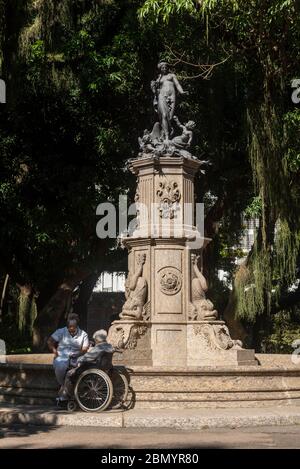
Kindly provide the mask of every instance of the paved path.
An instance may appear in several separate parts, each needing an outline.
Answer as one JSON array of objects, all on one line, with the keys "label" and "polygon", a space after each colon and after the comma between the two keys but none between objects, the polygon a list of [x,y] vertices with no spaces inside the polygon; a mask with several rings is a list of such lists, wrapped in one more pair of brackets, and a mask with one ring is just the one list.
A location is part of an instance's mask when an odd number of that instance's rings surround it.
[{"label": "paved path", "polygon": [[155,449],[172,448],[177,449],[186,448],[300,448],[300,426],[247,428],[238,429],[196,430],[192,431],[168,429],[108,429],[101,429],[93,427],[51,427],[24,425],[15,425],[7,427],[0,426],[0,449],[16,449],[61,448],[90,448],[121,449],[142,448]]},{"label": "paved path", "polygon": [[216,428],[230,428],[257,427],[273,425],[300,425],[300,406],[279,406],[256,408],[197,409],[133,409],[125,412],[117,411],[107,411],[100,413],[88,413],[80,411],[71,413],[51,408],[31,406],[10,406],[2,404],[0,408],[0,425],[24,424],[33,425],[93,427],[102,428],[166,428],[190,430]]}]

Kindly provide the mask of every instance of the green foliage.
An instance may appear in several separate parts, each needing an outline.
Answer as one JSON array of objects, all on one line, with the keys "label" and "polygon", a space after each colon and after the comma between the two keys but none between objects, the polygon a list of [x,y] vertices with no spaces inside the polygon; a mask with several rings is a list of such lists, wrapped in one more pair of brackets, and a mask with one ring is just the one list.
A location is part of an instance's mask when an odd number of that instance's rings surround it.
[{"label": "green foliage", "polygon": [[286,311],[282,311],[282,312],[275,314],[272,319],[271,330],[271,334],[263,339],[262,346],[265,353],[282,353],[291,354],[294,349],[292,346],[292,344],[295,340],[300,339],[300,328],[299,311],[297,317],[293,320],[290,312]]},{"label": "green foliage", "polygon": [[142,19],[149,18],[158,22],[161,18],[165,23],[169,21],[170,17],[175,14],[182,13],[182,12],[195,13],[195,0],[146,0],[143,6],[139,11],[139,17]]},{"label": "green foliage", "polygon": [[278,281],[279,284],[286,288],[293,284],[297,278],[297,267],[300,245],[300,231],[291,232],[289,224],[287,220],[282,220],[278,219],[276,227],[275,245],[274,246],[276,255],[274,265],[274,276],[277,275]]},{"label": "green foliage", "polygon": [[246,219],[254,219],[260,217],[262,213],[262,201],[260,196],[255,196],[257,197],[253,197],[253,198],[248,206],[245,208],[244,213]]},{"label": "green foliage", "polygon": [[286,150],[284,162],[286,166],[286,170],[295,175],[299,174],[300,168],[300,108],[296,108],[288,112],[284,116],[284,125],[285,137],[289,144]]},{"label": "green foliage", "polygon": [[45,61],[46,56],[45,49],[45,45],[43,40],[37,40],[37,41],[33,43],[30,47],[29,56],[29,63],[39,62],[40,63],[44,63]]},{"label": "green foliage", "polygon": [[47,0],[35,2],[31,1],[8,5],[7,17],[14,15],[14,24],[7,23],[5,47],[1,49],[5,60],[4,78],[9,77],[10,83],[7,105],[1,109],[0,124],[0,224],[0,274],[9,272],[10,276],[9,295],[17,284],[32,286],[35,296],[30,301],[16,293],[12,297],[12,308],[5,309],[5,320],[1,325],[0,336],[5,339],[12,350],[30,346],[32,327],[37,316],[61,282],[82,266],[89,271],[99,271],[110,266],[115,258],[115,240],[99,240],[95,233],[97,219],[95,215],[97,205],[109,199],[113,202],[118,201],[119,194],[128,190],[134,180],[121,170],[126,160],[137,151],[137,136],[141,130],[131,133],[132,126],[138,127],[140,116],[134,111],[142,100],[140,90],[144,64],[142,60],[144,43],[148,48],[148,41],[141,32],[136,13],[136,6],[124,1],[100,2],[63,1],[58,3]]},{"label": "green foliage", "polygon": [[[5,314],[3,314],[0,330],[1,339],[5,341],[7,353],[31,353],[31,339],[30,320],[26,323],[21,320],[18,309],[19,303],[19,297],[20,297],[18,289],[15,285],[11,285],[6,300]],[[22,326],[20,329],[18,325]]]},{"label": "green foliage", "polygon": [[271,273],[271,258],[269,252],[258,252],[256,244],[253,254],[251,258],[251,262],[247,268],[247,274],[241,277],[235,279],[235,293],[237,298],[238,312],[238,316],[250,322],[255,322],[256,317],[270,311],[271,303],[272,278]]}]

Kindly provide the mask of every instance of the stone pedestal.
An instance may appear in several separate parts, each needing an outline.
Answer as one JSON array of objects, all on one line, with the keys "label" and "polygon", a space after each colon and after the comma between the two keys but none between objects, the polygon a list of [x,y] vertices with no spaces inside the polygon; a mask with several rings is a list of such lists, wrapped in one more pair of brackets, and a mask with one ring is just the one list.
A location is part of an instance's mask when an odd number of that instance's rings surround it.
[{"label": "stone pedestal", "polygon": [[[233,366],[229,363],[221,367],[216,366],[186,367],[159,367],[135,365],[130,366],[126,364],[130,390],[127,404],[129,408],[142,409],[174,409],[262,407],[270,406],[274,409],[279,407],[300,405],[300,363],[296,364],[292,362],[290,355],[282,355],[256,354],[260,366]],[[4,409],[5,403],[34,405],[49,405],[53,408],[53,403],[57,394],[57,384],[53,369],[53,354],[7,355],[7,363],[0,363],[0,401]],[[127,351],[139,351],[140,340],[135,348]],[[81,418],[82,413],[73,414]],[[56,415],[52,423],[56,424]],[[22,410],[22,418],[24,423],[24,416]]]},{"label": "stone pedestal", "polygon": [[210,365],[218,366],[247,365],[257,365],[253,350],[243,349],[241,341],[232,340],[230,336],[229,331],[224,321],[214,321],[196,321],[187,323],[187,366],[212,366]]},{"label": "stone pedestal", "polygon": [[231,339],[225,323],[217,320],[217,314],[211,302],[206,299],[203,288],[205,280],[197,266],[196,254],[201,254],[203,248],[210,240],[202,236],[195,225],[194,214],[194,178],[201,165],[199,159],[169,156],[159,157],[149,154],[129,162],[130,169],[137,177],[136,203],[138,212],[136,229],[123,242],[129,253],[128,266],[129,273],[126,285],[126,300],[119,321],[115,321],[110,328],[108,340],[114,345],[124,350],[123,357],[116,359],[129,366],[140,364],[156,367],[181,367],[230,364],[256,364],[253,351],[242,349],[240,343]]}]

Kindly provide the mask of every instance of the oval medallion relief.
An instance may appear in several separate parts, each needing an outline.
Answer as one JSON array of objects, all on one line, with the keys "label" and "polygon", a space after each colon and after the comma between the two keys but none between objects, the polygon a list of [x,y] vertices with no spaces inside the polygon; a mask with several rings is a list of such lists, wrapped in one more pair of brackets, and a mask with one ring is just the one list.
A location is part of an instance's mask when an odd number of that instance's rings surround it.
[{"label": "oval medallion relief", "polygon": [[159,278],[160,288],[163,293],[169,295],[173,295],[177,293],[181,290],[182,284],[182,274],[177,268],[171,267],[164,267],[166,268],[162,268],[159,272]]}]

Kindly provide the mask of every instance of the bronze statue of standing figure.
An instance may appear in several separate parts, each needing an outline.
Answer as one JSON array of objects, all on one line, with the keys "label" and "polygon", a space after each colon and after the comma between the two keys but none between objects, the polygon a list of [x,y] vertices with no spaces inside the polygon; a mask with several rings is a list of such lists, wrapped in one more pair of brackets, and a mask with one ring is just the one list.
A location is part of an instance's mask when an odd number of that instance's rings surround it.
[{"label": "bronze statue of standing figure", "polygon": [[172,122],[174,115],[176,103],[176,93],[183,95],[189,92],[184,91],[175,74],[170,72],[169,65],[165,62],[158,63],[158,68],[160,73],[157,79],[151,82],[151,88],[154,94],[154,110],[158,113],[161,130],[160,137],[167,143],[173,134]]},{"label": "bronze statue of standing figure", "polygon": [[[155,111],[159,118],[151,130],[144,130],[143,136],[138,139],[140,148],[139,157],[147,156],[152,153],[155,157],[168,156],[176,156],[193,159],[198,159],[190,153],[190,149],[193,138],[193,132],[196,125],[194,121],[190,120],[183,125],[175,114],[177,95],[187,95],[189,91],[184,91],[175,73],[171,72],[168,62],[160,62],[158,65],[159,74],[157,78],[151,81],[151,88],[154,95],[153,103]],[[178,129],[182,131],[178,136]],[[177,135],[174,131],[177,130]],[[203,161],[203,164],[207,163]]]}]

